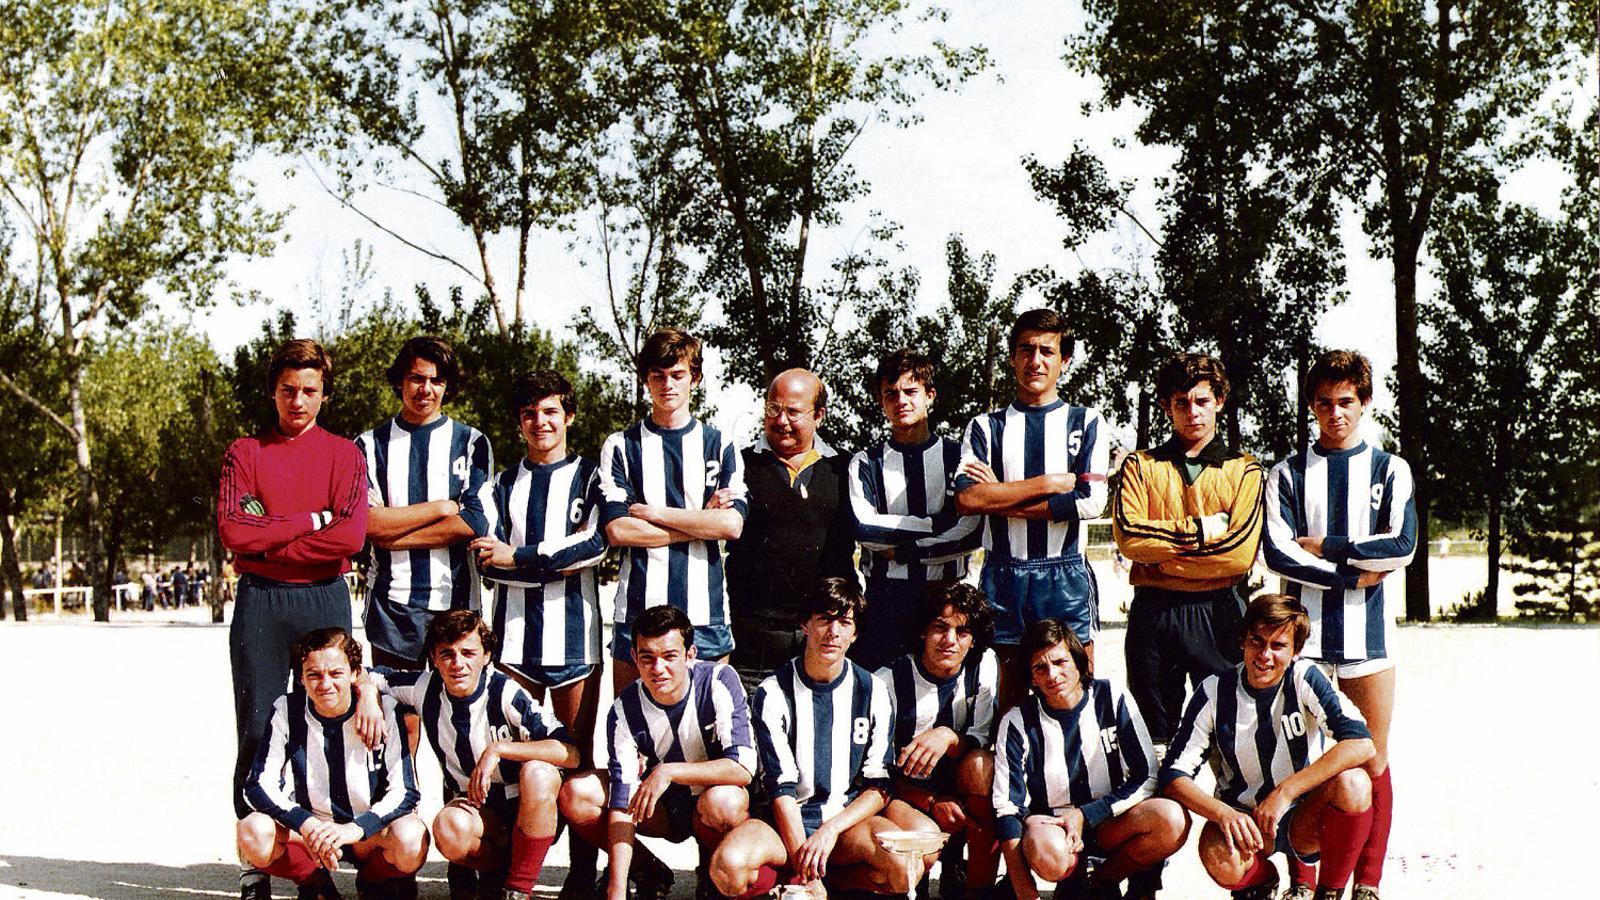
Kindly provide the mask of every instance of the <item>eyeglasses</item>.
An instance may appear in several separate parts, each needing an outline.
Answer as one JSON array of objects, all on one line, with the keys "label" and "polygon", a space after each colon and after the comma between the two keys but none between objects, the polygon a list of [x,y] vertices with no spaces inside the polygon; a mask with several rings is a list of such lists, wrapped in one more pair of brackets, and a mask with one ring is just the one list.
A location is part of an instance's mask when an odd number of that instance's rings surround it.
[{"label": "eyeglasses", "polygon": [[775,403],[767,403],[763,408],[764,416],[768,419],[786,418],[792,420],[799,421],[814,415],[814,410],[785,408]]}]

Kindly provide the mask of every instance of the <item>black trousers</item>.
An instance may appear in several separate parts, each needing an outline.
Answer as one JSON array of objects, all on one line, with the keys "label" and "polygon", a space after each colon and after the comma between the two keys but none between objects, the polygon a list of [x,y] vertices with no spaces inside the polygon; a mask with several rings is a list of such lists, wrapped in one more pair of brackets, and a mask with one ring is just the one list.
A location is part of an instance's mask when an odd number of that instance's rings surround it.
[{"label": "black trousers", "polygon": [[238,748],[233,780],[233,799],[236,815],[241,819],[251,812],[243,797],[243,787],[253,763],[257,747],[267,727],[274,702],[291,686],[294,672],[290,656],[293,643],[308,631],[324,627],[352,628],[352,608],[347,586],[342,577],[308,584],[278,582],[249,574],[240,577],[229,638],[229,646],[234,692]]},{"label": "black trousers", "polygon": [[754,702],[756,691],[760,683],[780,666],[801,654],[804,646],[804,633],[797,628],[786,628],[765,624],[733,624],[732,629],[736,646],[730,655],[729,662],[739,676],[750,702]]},{"label": "black trousers", "polygon": [[1195,593],[1142,586],[1136,587],[1129,614],[1125,653],[1129,685],[1154,743],[1171,743],[1184,710],[1185,677],[1194,688],[1206,677],[1228,671],[1242,660],[1242,603],[1234,587]]}]

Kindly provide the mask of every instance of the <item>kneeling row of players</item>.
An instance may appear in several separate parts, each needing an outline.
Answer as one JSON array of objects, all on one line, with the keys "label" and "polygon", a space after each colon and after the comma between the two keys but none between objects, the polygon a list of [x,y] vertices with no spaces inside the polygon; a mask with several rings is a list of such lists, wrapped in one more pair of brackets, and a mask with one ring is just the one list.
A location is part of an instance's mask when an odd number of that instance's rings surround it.
[{"label": "kneeling row of players", "polygon": [[[605,724],[608,769],[581,772],[578,742],[519,685],[491,663],[495,636],[475,613],[460,610],[435,617],[426,637],[431,670],[416,672],[361,667],[362,647],[340,628],[306,634],[293,651],[302,688],[278,700],[245,789],[252,812],[237,827],[244,861],[301,885],[301,896],[337,897],[329,875],[343,859],[356,867],[363,897],[413,897],[430,836],[419,816],[412,754],[397,709],[415,708],[443,771],[446,803],[432,824],[432,838],[451,865],[451,897],[527,897],[563,817],[578,837],[610,852],[607,896],[665,897],[673,875],[634,835],[698,841],[698,895],[751,898],[782,884],[824,881],[830,890],[903,893],[939,859],[936,852],[911,867],[879,846],[879,831],[942,830],[966,847],[965,889],[976,896],[993,885],[1002,856],[1010,875],[996,890],[1027,900],[1037,896],[1034,875],[1087,896],[1144,897],[1157,893],[1163,861],[1185,843],[1191,811],[1207,821],[1198,849],[1209,875],[1236,895],[1272,897],[1278,878],[1268,856],[1284,850],[1299,881],[1313,877],[1335,897],[1352,871],[1368,800],[1360,767],[1374,752],[1362,720],[1315,665],[1295,658],[1310,627],[1299,601],[1281,594],[1259,597],[1245,611],[1245,662],[1197,690],[1161,766],[1136,706],[1109,682],[1092,678],[1092,659],[1070,629],[1048,619],[1029,628],[1019,649],[1033,690],[994,727],[997,662],[985,643],[990,607],[980,591],[959,583],[926,598],[921,648],[872,674],[845,659],[865,602],[852,582],[833,578],[820,584],[811,605],[803,653],[762,682],[751,705],[731,667],[694,658],[692,627],[681,611],[667,605],[648,609],[634,623],[632,654],[641,676],[614,701]],[[1214,796],[1193,782],[1206,762],[1217,776]]]}]

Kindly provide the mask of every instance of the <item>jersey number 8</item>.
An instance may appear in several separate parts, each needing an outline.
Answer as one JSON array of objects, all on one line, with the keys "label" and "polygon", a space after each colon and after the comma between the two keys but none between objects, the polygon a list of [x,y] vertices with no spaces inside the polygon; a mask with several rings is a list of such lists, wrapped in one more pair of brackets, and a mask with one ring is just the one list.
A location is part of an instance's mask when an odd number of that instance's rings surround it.
[{"label": "jersey number 8", "polygon": [[854,719],[853,723],[852,740],[853,744],[863,745],[867,743],[870,732],[870,723],[868,718],[864,717],[859,717]]}]

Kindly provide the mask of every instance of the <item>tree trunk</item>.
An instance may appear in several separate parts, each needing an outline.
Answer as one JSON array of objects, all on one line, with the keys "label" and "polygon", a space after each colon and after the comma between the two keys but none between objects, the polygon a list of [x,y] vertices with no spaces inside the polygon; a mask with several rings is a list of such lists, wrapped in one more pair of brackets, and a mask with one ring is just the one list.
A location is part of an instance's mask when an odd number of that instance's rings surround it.
[{"label": "tree trunk", "polygon": [[1395,221],[1393,235],[1398,397],[1400,454],[1411,467],[1414,479],[1414,500],[1417,517],[1417,545],[1415,558],[1406,570],[1406,618],[1411,621],[1426,621],[1431,617],[1429,577],[1429,502],[1431,494],[1425,436],[1427,424],[1425,407],[1427,390],[1421,371],[1416,277],[1420,239],[1409,233],[1409,226]]},{"label": "tree trunk", "polygon": [[[209,576],[207,580],[206,599],[211,611],[211,620],[215,625],[224,622],[224,601],[223,597],[224,581],[223,577],[224,551],[219,535],[213,533],[208,541],[209,549]],[[216,528],[214,519],[211,528]],[[212,509],[217,505],[213,501]]]},{"label": "tree trunk", "polygon": [[[24,585],[17,542],[17,519],[13,501],[15,488],[0,488],[0,583],[10,594],[12,606],[16,620],[22,622],[28,619],[27,599],[23,593]],[[5,617],[5,605],[0,601],[0,621]]]},{"label": "tree trunk", "polygon": [[1150,387],[1141,380],[1138,398],[1138,406],[1136,448],[1142,449],[1151,447],[1151,408]]},{"label": "tree trunk", "polygon": [[1487,573],[1486,586],[1480,610],[1481,615],[1485,620],[1493,621],[1497,618],[1500,576],[1500,563],[1502,547],[1502,504],[1499,478],[1495,475],[1489,498],[1487,545]]},{"label": "tree trunk", "polygon": [[108,622],[112,595],[112,573],[114,562],[108,565],[102,525],[101,507],[88,436],[87,418],[82,395],[82,382],[84,362],[81,357],[72,357],[67,362],[69,373],[68,397],[74,434],[73,441],[81,495],[79,502],[88,545],[86,554],[92,591],[92,608],[95,621]]}]

